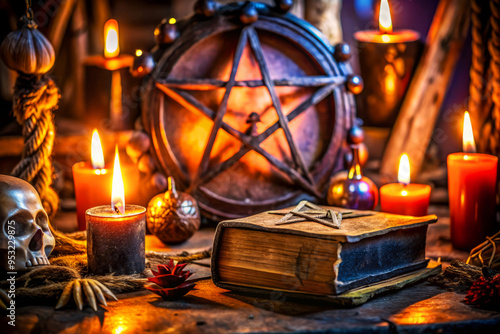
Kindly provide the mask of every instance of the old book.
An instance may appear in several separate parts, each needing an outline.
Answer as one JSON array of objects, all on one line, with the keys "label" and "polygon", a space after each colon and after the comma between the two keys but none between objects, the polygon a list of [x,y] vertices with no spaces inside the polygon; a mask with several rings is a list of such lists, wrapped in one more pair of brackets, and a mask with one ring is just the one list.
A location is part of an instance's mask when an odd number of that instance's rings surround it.
[{"label": "old book", "polygon": [[[309,221],[298,223],[282,225],[275,224],[282,216],[267,213],[263,213],[245,218],[224,221],[219,224],[216,231],[211,264],[213,281],[219,287],[236,290],[268,289],[311,294],[334,295],[426,267],[425,251],[426,235],[428,224],[438,221],[436,216],[412,217],[370,211],[372,215],[343,220],[340,230]],[[365,210],[353,214],[367,214]],[[329,208],[339,211],[346,211],[345,209]]]}]

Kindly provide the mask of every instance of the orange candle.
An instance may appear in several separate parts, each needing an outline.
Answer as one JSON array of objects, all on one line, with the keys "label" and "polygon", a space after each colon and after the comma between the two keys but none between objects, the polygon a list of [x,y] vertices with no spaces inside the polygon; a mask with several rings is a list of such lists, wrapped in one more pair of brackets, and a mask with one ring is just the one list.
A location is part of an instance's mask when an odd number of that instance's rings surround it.
[{"label": "orange candle", "polygon": [[391,15],[388,0],[382,0],[380,4],[379,21],[379,29],[357,31],[354,35],[356,43],[361,74],[364,84],[364,89],[357,99],[358,115],[364,122],[364,126],[392,127],[395,121],[412,74],[421,52],[422,46],[419,33],[412,30],[393,30]]},{"label": "orange candle", "polygon": [[408,156],[405,153],[401,156],[398,175],[398,183],[394,183],[385,185],[380,188],[381,211],[404,215],[417,216],[423,216],[427,214],[431,189],[429,185],[410,183],[410,166]]},{"label": "orange candle", "polygon": [[137,205],[125,205],[125,189],[119,161],[118,149],[116,147],[115,159],[113,171],[111,197],[111,204],[91,208],[86,211],[87,231],[87,252],[89,272],[98,275],[113,273],[117,275],[127,275],[141,273],[145,268],[145,208]]},{"label": "orange candle", "polygon": [[133,56],[120,54],[119,37],[119,32],[117,20],[111,19],[105,23],[104,30],[104,55],[95,55],[87,57],[84,63],[87,65],[92,65],[111,71],[131,67],[133,60]]},{"label": "orange candle", "polygon": [[90,110],[86,119],[97,126],[104,118],[108,118],[109,126],[114,130],[122,130],[128,128],[130,120],[128,114],[130,112],[131,104],[124,105],[123,101],[132,100],[131,91],[130,89],[139,84],[130,80],[129,69],[133,64],[134,58],[132,55],[120,54],[119,35],[119,30],[117,20],[111,19],[105,23],[104,30],[104,55],[89,55],[84,61],[86,72],[86,85],[85,89],[86,95],[86,109]]},{"label": "orange candle", "polygon": [[448,177],[448,185],[450,212],[451,239],[453,246],[460,249],[469,250],[483,242],[486,236],[493,235],[499,227],[496,221],[496,212],[495,207],[496,203],[497,157],[491,155],[475,153],[475,144],[469,114],[465,111],[463,130],[463,149],[465,153],[454,153],[447,156]]},{"label": "orange candle", "polygon": [[91,163],[87,162],[79,162],[73,165],[72,169],[73,173],[78,225],[79,230],[86,230],[85,217],[85,211],[92,207],[109,203],[111,191],[110,184],[111,186],[112,175],[110,170],[105,168],[105,164],[101,142],[97,130],[94,130],[92,135],[91,158]]},{"label": "orange candle", "polygon": [[[85,161],[76,163],[72,166],[76,204],[78,225],[79,230],[86,230],[85,214],[86,210],[93,207],[101,205],[110,204],[112,175],[110,167],[106,167],[101,143],[97,130],[94,130],[92,137],[91,156],[91,163]],[[124,166],[123,170],[124,174],[126,188],[133,193],[139,184],[139,174],[134,166]]]},{"label": "orange candle", "polygon": [[379,14],[379,30],[366,30],[355,33],[356,40],[364,42],[381,43],[401,43],[415,41],[419,39],[421,35],[417,32],[412,30],[403,30],[393,31],[392,20],[388,0],[381,0]]}]

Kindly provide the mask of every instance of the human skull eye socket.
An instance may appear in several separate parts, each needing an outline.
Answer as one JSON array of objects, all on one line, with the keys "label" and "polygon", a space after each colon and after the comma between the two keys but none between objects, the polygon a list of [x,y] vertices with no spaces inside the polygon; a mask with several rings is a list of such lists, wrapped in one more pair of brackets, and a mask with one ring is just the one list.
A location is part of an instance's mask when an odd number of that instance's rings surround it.
[{"label": "human skull eye socket", "polygon": [[28,230],[29,225],[33,222],[33,218],[31,214],[27,211],[21,211],[12,216],[8,218],[6,223],[4,225],[5,233],[18,237],[24,235]]},{"label": "human skull eye socket", "polygon": [[48,220],[47,215],[43,212],[41,211],[37,213],[36,220],[36,224],[41,227],[44,232],[47,232],[49,229],[48,224]]}]

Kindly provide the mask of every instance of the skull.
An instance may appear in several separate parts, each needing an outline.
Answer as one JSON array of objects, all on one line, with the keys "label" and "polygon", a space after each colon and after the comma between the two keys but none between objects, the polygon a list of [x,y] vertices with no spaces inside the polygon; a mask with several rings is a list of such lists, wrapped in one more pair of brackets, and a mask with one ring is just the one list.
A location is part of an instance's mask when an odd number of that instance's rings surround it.
[{"label": "skull", "polygon": [[28,269],[34,266],[49,265],[48,257],[52,251],[55,245],[55,240],[49,228],[49,221],[38,194],[31,184],[21,179],[5,175],[0,175],[0,222],[1,226],[0,237],[0,266],[7,271],[20,271]]}]

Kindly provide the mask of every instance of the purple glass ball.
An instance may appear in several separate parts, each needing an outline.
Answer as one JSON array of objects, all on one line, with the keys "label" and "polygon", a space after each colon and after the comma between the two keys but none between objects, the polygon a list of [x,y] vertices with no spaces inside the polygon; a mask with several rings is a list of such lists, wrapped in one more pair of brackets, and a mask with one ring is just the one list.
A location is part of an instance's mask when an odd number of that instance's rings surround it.
[{"label": "purple glass ball", "polygon": [[379,194],[377,186],[368,178],[364,176],[360,179],[348,179],[346,170],[341,174],[333,177],[327,195],[327,201],[329,205],[346,208],[361,210],[373,210],[376,206],[378,202],[378,198]]}]

